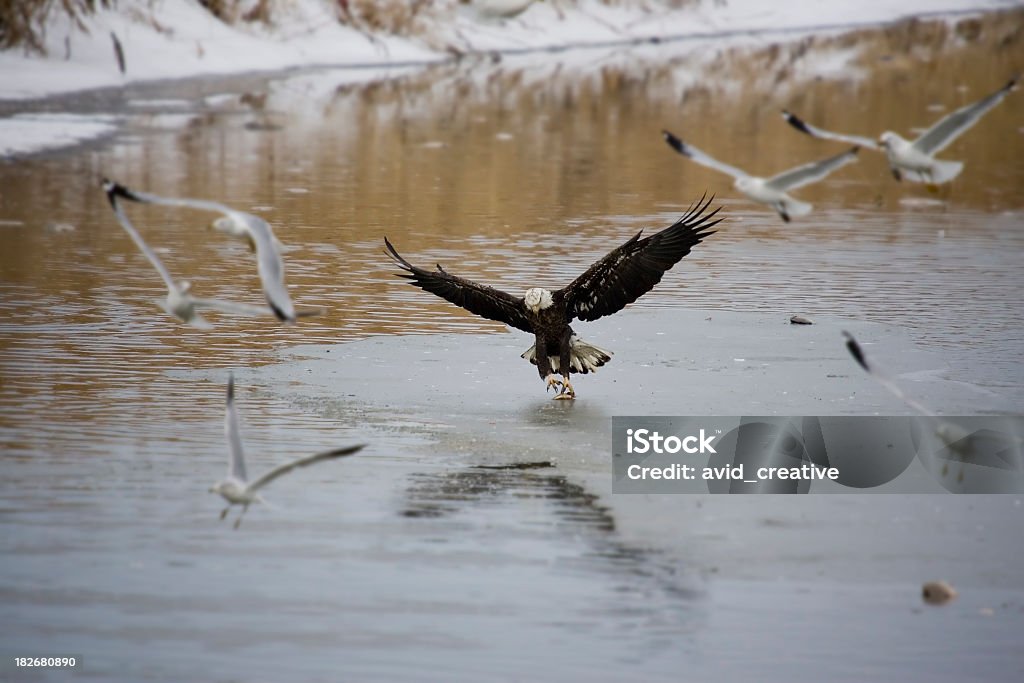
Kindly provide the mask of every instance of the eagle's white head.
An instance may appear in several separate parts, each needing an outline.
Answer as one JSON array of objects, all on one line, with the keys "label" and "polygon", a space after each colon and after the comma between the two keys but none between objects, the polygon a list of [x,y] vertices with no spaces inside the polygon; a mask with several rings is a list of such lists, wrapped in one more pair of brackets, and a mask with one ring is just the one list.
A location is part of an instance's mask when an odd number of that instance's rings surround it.
[{"label": "eagle's white head", "polygon": [[526,307],[532,312],[536,313],[553,305],[553,298],[551,292],[542,288],[532,288],[526,291],[524,299]]}]

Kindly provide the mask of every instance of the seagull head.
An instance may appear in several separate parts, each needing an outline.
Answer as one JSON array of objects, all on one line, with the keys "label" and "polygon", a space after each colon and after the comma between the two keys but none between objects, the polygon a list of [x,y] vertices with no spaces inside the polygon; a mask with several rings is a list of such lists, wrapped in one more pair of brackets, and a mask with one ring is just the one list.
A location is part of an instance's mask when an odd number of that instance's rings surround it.
[{"label": "seagull head", "polygon": [[246,235],[246,229],[244,225],[229,215],[224,215],[217,218],[210,223],[209,227],[220,232],[237,237],[242,237]]},{"label": "seagull head", "polygon": [[525,304],[528,309],[534,313],[547,308],[553,305],[553,298],[551,292],[542,288],[531,288],[526,291],[524,298]]},{"label": "seagull head", "polygon": [[899,142],[904,142],[902,137],[891,131],[887,131],[882,133],[878,140],[878,146],[883,149],[889,150],[898,145]]},{"label": "seagull head", "polygon": [[735,179],[733,184],[735,188],[741,192],[748,193],[755,191],[755,186],[757,183],[753,177],[742,176]]},{"label": "seagull head", "polygon": [[233,237],[244,239],[248,244],[251,251],[256,252],[256,246],[251,233],[247,225],[230,214],[219,217],[210,223],[209,227],[217,231],[224,233]]}]

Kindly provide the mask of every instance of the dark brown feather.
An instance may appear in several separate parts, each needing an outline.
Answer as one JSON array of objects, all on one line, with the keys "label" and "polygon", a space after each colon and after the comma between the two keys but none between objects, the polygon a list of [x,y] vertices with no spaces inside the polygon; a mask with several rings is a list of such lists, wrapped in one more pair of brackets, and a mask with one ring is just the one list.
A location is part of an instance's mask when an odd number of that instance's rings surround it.
[{"label": "dark brown feather", "polygon": [[401,257],[385,236],[385,242],[388,254],[406,273],[396,274],[409,280],[412,284],[438,296],[477,315],[509,325],[530,333],[535,332],[527,316],[523,298],[449,274],[438,265],[434,272],[414,266]]},{"label": "dark brown feather", "polygon": [[713,233],[710,229],[723,219],[712,220],[721,208],[705,213],[713,198],[702,198],[672,226],[652,236],[641,239],[642,231],[594,264],[567,287],[553,294],[556,298],[561,297],[565,300],[569,322],[575,318],[585,321],[591,321],[618,311],[652,289],[666,272],[690,252],[691,248]]}]

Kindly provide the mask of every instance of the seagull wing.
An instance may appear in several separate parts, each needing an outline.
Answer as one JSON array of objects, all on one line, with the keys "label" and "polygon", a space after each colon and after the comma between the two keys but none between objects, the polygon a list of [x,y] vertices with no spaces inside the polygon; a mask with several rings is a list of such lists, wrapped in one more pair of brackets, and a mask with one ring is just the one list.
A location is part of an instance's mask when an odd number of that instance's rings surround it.
[{"label": "seagull wing", "polygon": [[169,206],[191,208],[226,214],[232,213],[234,210],[227,206],[216,202],[205,200],[186,198],[172,198],[129,189],[125,186],[117,184],[117,195],[135,202]]},{"label": "seagull wing", "polygon": [[152,264],[170,291],[178,291],[178,287],[161,261],[146,243],[125,214],[118,200],[119,196],[125,196],[121,191],[124,187],[104,178],[103,187],[107,194],[108,200],[119,222],[143,254]]},{"label": "seagull wing", "polygon": [[747,173],[739,169],[721,162],[711,157],[702,151],[684,142],[667,130],[663,130],[663,136],[669,146],[680,154],[689,158],[695,162],[702,165],[727,174],[735,178],[749,177]]},{"label": "seagull wing", "polygon": [[497,321],[530,333],[534,331],[527,315],[523,298],[518,298],[506,292],[449,274],[438,265],[436,270],[432,271],[414,266],[401,257],[385,236],[387,253],[397,265],[407,272],[397,275],[411,281],[411,284],[436,295],[481,317]]},{"label": "seagull wing", "polygon": [[330,450],[302,458],[297,459],[279,466],[269,471],[247,486],[250,491],[255,491],[265,486],[277,478],[297,468],[304,467],[316,462],[347,456],[355,453],[364,448],[364,444]]},{"label": "seagull wing", "polygon": [[844,152],[832,157],[799,166],[776,175],[766,180],[765,185],[770,188],[780,191],[786,191],[804,186],[822,179],[837,169],[856,160],[859,147],[854,147]]},{"label": "seagull wing", "polygon": [[245,483],[247,478],[238,412],[234,404],[234,389],[233,374],[229,374],[229,380],[227,390],[225,420],[225,432],[229,453],[229,460],[228,475]]},{"label": "seagull wing", "polygon": [[642,231],[595,263],[566,287],[553,295],[564,299],[569,319],[578,318],[584,321],[591,321],[618,311],[652,289],[662,278],[664,274],[690,252],[691,248],[713,233],[710,229],[722,219],[712,220],[721,208],[706,212],[713,198],[701,198],[689,211],[670,227],[649,237],[641,239]]},{"label": "seagull wing", "polygon": [[285,267],[279,243],[268,223],[261,218],[247,213],[233,211],[229,212],[238,220],[243,222],[256,247],[257,267],[266,300],[281,321],[296,321],[296,311],[285,285]]},{"label": "seagull wing", "polygon": [[835,140],[873,149],[880,149],[877,141],[870,138],[860,136],[838,133],[828,131],[812,126],[790,112],[783,110],[782,113],[783,118],[794,128],[808,135],[818,138]]},{"label": "seagull wing", "polygon": [[970,128],[986,113],[997,105],[1009,93],[1016,83],[1018,77],[1014,77],[1004,87],[992,94],[974,103],[961,108],[944,117],[934,124],[911,144],[914,149],[930,156],[936,154],[954,141],[957,137]]},{"label": "seagull wing", "polygon": [[192,300],[197,307],[207,308],[226,313],[251,316],[259,316],[274,315],[274,311],[266,306],[256,305],[212,299],[200,298],[193,297]]}]

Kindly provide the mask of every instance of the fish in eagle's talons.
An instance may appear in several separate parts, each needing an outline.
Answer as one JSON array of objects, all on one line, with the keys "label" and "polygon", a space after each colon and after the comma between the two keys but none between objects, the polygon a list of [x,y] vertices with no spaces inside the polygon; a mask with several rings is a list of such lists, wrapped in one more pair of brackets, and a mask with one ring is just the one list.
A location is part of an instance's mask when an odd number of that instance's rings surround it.
[{"label": "fish in eagle's talons", "polygon": [[570,382],[568,377],[564,377],[562,384],[562,391],[554,397],[554,400],[571,400],[575,399],[575,392]]},{"label": "fish in eagle's talons", "polygon": [[385,236],[386,253],[403,272],[395,274],[418,287],[482,317],[500,322],[534,335],[535,343],[520,356],[535,365],[547,389],[561,384],[561,390],[555,398],[565,400],[575,398],[575,392],[569,381],[570,373],[589,374],[610,361],[612,353],[579,338],[568,324],[574,320],[592,321],[617,312],[652,289],[672,267],[688,254],[692,248],[715,232],[710,229],[723,219],[716,217],[720,209],[708,210],[713,198],[703,196],[674,225],[645,238],[642,230],[598,261],[564,288],[555,291],[533,286],[521,297],[450,274],[438,264],[434,270],[414,266],[399,254]]}]

